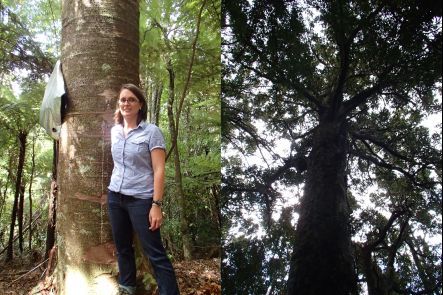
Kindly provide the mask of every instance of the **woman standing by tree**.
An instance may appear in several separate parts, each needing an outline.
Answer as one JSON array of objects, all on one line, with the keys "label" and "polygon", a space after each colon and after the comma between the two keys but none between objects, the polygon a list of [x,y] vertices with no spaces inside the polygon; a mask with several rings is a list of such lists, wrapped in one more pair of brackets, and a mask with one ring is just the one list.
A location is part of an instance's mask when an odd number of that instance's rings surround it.
[{"label": "woman standing by tree", "polygon": [[124,84],[120,90],[117,108],[114,118],[116,124],[111,131],[112,153],[114,167],[110,183],[108,196],[109,214],[114,240],[117,250],[119,273],[120,294],[134,294],[136,283],[136,269],[134,251],[132,243],[134,230],[140,239],[144,254],[148,257],[153,266],[160,293],[166,295],[172,295],[179,294],[176,278],[172,265],[167,256],[160,237],[160,229],[163,219],[161,209],[164,186],[165,168],[165,143],[160,129],[153,124],[146,124],[147,106],[142,91],[136,86],[132,84]]}]

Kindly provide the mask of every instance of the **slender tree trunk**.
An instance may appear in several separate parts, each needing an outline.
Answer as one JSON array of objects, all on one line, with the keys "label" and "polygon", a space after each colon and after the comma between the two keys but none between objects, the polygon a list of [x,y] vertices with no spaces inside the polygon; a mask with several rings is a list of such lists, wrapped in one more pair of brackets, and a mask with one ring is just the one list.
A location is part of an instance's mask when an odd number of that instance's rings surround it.
[{"label": "slender tree trunk", "polygon": [[[23,233],[25,234],[32,226],[36,227],[35,223],[41,216],[41,212],[37,212],[36,216],[32,219],[30,224],[24,228]],[[9,247],[7,247],[0,251],[0,255],[4,253],[8,248]],[[17,235],[13,237],[13,242],[14,242],[20,237]]]},{"label": "slender tree trunk", "polygon": [[139,84],[139,2],[135,0],[124,0],[80,1],[63,0],[62,5],[62,47],[61,61],[66,84],[69,107],[61,131],[58,176],[57,229],[58,262],[57,269],[60,294],[112,294],[116,288],[115,278],[111,273],[115,273],[116,259],[107,212],[107,188],[112,170],[112,159],[110,149],[110,129],[114,124],[113,119],[118,91],[123,83]]},{"label": "slender tree trunk", "polygon": [[161,98],[163,90],[163,83],[160,81],[155,81],[149,82],[148,80],[147,88],[147,92],[148,116],[148,121],[158,126],[159,125],[160,115],[160,108]]},{"label": "slender tree trunk", "polygon": [[17,211],[20,191],[23,171],[25,157],[27,133],[23,132],[18,133],[19,151],[19,155],[17,171],[15,187],[15,191],[14,202],[12,210],[11,219],[10,230],[7,250],[6,261],[12,260],[13,256],[13,245],[14,233],[15,223],[17,216]]},{"label": "slender tree trunk", "polygon": [[[34,135],[33,140],[32,146],[31,167],[31,171],[28,194],[29,202],[29,221],[31,224],[32,220],[32,216],[33,212],[32,205],[33,207],[32,198],[32,185],[34,176],[35,164],[35,145],[36,139]],[[30,253],[32,249],[32,236],[33,232],[32,229],[32,225],[29,230],[29,235],[28,246]]]},{"label": "slender tree trunk", "polygon": [[340,122],[330,121],[322,118],[313,138],[313,147],[308,159],[308,167],[304,195],[301,201],[300,216],[298,222],[293,256],[291,261],[288,285],[288,294],[313,295],[325,294],[334,295],[356,294],[356,280],[354,269],[349,226],[349,216],[350,212],[347,203],[346,170],[347,143],[345,126]]},{"label": "slender tree trunk", "polygon": [[24,202],[25,186],[23,183],[20,187],[19,201],[18,206],[17,212],[18,218],[18,228],[19,244],[19,248],[21,255],[23,252],[23,248],[24,238],[23,234],[24,210]]},{"label": "slender tree trunk", "polygon": [[45,260],[49,257],[51,250],[55,244],[56,222],[56,214],[57,192],[57,168],[59,149],[59,142],[55,140],[53,142],[53,159],[52,174],[52,178],[50,192],[48,202],[48,217],[46,235]]},{"label": "slender tree trunk", "polygon": [[213,202],[213,204],[211,204],[211,211],[213,216],[214,223],[217,224],[218,232],[220,236],[221,234],[221,218],[220,197],[220,186],[215,184],[211,186],[210,191],[210,195],[212,195],[211,199],[211,203]]},{"label": "slender tree trunk", "polygon": [[0,190],[0,193],[2,193],[2,201],[0,205],[0,216],[2,216],[3,211],[5,203],[6,203],[7,196],[7,192],[9,187],[9,183],[11,182],[12,177],[11,173],[12,169],[11,168],[13,165],[13,156],[11,152],[9,152],[8,169],[8,176],[7,174],[6,182],[0,188],[3,188],[3,191]]},{"label": "slender tree trunk", "polygon": [[177,133],[173,110],[175,93],[175,75],[170,58],[167,62],[167,68],[169,75],[169,91],[167,112],[168,114],[169,129],[171,136],[171,146],[173,147],[174,163],[175,170],[174,171],[175,178],[176,195],[179,200],[181,210],[180,223],[180,229],[182,237],[183,249],[183,253],[185,260],[191,260],[193,256],[193,246],[189,228],[188,212],[183,187],[179,153],[177,143]]},{"label": "slender tree trunk", "polygon": [[[196,33],[192,45],[192,49],[190,61],[186,78],[185,84],[176,108],[175,119],[173,110],[175,95],[175,87],[174,83],[175,79],[175,74],[171,59],[167,56],[167,70],[169,74],[169,86],[168,109],[169,128],[171,135],[171,148],[166,159],[170,156],[170,152],[174,153],[175,178],[177,194],[180,201],[181,213],[180,225],[183,243],[184,258],[189,261],[193,256],[193,243],[189,229],[189,225],[187,204],[183,188],[179,152],[177,144],[178,138],[180,117],[183,105],[188,92],[192,76],[192,72],[200,29],[201,17],[207,0],[203,0],[201,4],[196,24]],[[158,24],[158,26],[162,29],[166,45],[170,50],[170,42],[165,29]]]},{"label": "slender tree trunk", "polygon": [[158,125],[160,120],[160,108],[161,100],[163,89],[163,83],[161,82],[157,82],[155,85],[154,91],[153,106],[153,120],[154,124]]},{"label": "slender tree trunk", "polygon": [[17,216],[18,198],[19,198],[18,194],[15,194],[12,210],[10,228],[8,244],[7,249],[6,257],[5,261],[9,261],[12,260],[13,256],[13,247],[14,235],[15,221]]}]

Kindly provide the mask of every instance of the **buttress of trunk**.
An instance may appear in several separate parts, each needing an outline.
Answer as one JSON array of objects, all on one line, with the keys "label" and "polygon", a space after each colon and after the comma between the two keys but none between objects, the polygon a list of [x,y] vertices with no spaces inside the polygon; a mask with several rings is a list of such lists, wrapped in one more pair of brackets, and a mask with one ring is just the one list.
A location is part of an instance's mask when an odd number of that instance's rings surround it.
[{"label": "buttress of trunk", "polygon": [[168,106],[167,110],[169,122],[169,128],[171,140],[172,151],[174,155],[174,170],[175,174],[176,196],[178,197],[181,211],[180,227],[183,245],[183,252],[185,260],[191,260],[193,256],[193,249],[191,236],[189,230],[189,225],[187,209],[185,195],[183,189],[179,154],[177,142],[178,134],[177,135],[178,130],[175,129],[176,124],[174,120],[173,106],[174,102],[175,88],[174,83],[175,76],[171,60],[168,60],[167,65],[169,76],[169,89]]},{"label": "buttress of trunk", "polygon": [[10,230],[7,250],[6,261],[12,260],[13,256],[13,247],[14,233],[15,223],[17,216],[17,210],[18,204],[21,185],[25,156],[26,146],[27,133],[21,131],[18,136],[19,146],[19,156],[16,179],[15,188],[14,202],[12,210],[11,219]]},{"label": "buttress of trunk", "polygon": [[290,266],[288,285],[288,294],[311,295],[327,294],[334,295],[356,294],[356,277],[354,271],[354,267],[349,227],[349,217],[350,211],[347,204],[346,173],[346,165],[347,147],[346,130],[342,124],[329,121],[321,121],[314,135],[312,150],[308,159],[308,165],[304,195],[301,201],[300,215],[297,226],[295,244]]}]

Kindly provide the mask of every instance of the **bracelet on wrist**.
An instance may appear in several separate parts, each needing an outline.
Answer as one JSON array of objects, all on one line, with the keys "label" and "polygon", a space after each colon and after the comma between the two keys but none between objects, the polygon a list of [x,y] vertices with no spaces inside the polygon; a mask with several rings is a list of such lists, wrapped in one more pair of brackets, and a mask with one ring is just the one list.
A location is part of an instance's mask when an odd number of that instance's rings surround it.
[{"label": "bracelet on wrist", "polygon": [[152,204],[157,206],[160,207],[163,205],[163,204],[162,200],[154,200],[153,199]]}]

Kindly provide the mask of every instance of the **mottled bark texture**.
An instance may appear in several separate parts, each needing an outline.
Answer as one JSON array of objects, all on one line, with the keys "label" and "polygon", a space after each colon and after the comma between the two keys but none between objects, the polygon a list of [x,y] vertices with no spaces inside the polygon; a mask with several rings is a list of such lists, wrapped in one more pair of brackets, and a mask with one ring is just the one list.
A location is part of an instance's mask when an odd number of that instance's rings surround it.
[{"label": "mottled bark texture", "polygon": [[137,0],[91,0],[87,1],[75,0],[63,0],[62,5],[62,68],[67,88],[68,110],[61,130],[58,173],[57,228],[59,294],[112,294],[115,290],[115,281],[111,273],[116,267],[116,260],[106,206],[106,192],[113,166],[110,148],[110,128],[114,125],[113,118],[119,87],[124,83],[139,84],[139,5]]},{"label": "mottled bark texture", "polygon": [[294,251],[291,261],[291,266],[288,283],[288,294],[313,295],[325,294],[338,295],[355,294],[356,284],[353,266],[353,260],[349,228],[349,215],[350,211],[347,205],[346,194],[346,159],[347,149],[346,130],[342,123],[327,120],[323,120],[316,129],[313,139],[313,147],[308,159],[308,164],[305,193],[301,201],[300,217],[298,221]]}]

